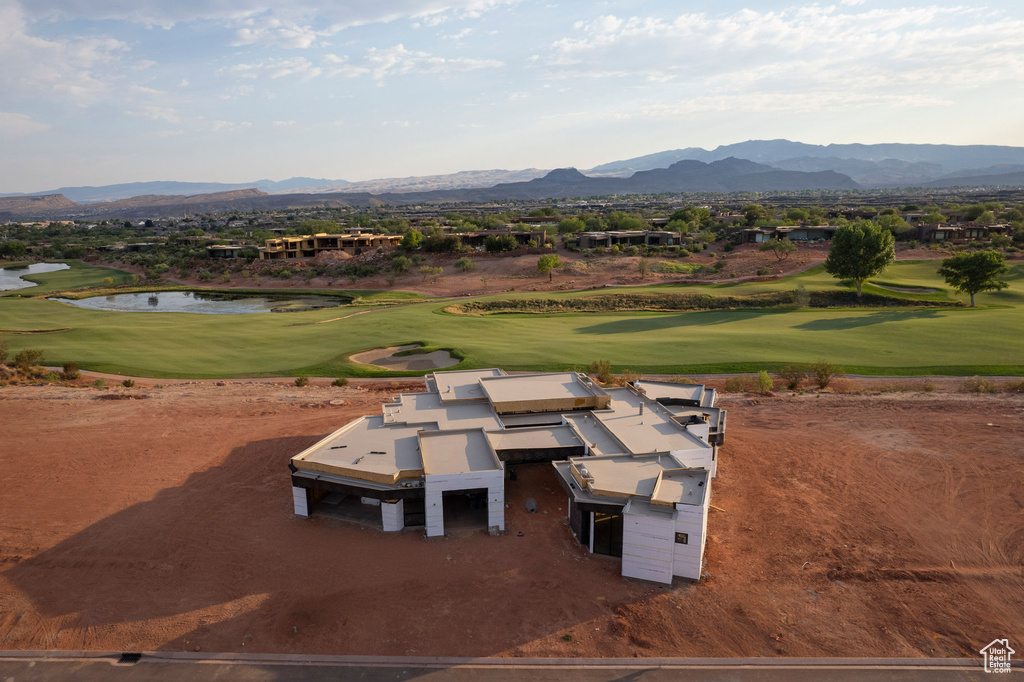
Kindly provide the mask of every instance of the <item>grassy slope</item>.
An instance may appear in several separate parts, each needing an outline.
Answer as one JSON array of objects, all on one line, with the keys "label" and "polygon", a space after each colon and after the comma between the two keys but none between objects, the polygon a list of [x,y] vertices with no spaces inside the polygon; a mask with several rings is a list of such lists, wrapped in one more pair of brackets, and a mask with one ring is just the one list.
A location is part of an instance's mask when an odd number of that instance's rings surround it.
[{"label": "grassy slope", "polygon": [[[1011,289],[980,295],[978,309],[737,311],[668,313],[458,316],[441,313],[445,303],[434,301],[369,312],[323,324],[308,324],[361,310],[357,307],[284,314],[229,316],[88,311],[41,299],[0,299],[0,329],[73,328],[68,331],[41,335],[4,335],[12,351],[27,347],[44,349],[48,362],[77,361],[85,368],[147,376],[211,377],[306,374],[327,375],[393,375],[350,363],[346,357],[361,350],[418,340],[432,346],[458,349],[467,359],[460,367],[500,366],[507,369],[550,369],[581,366],[601,357],[612,360],[615,367],[651,372],[749,371],[825,357],[857,373],[1024,374],[1024,265],[1016,264],[1008,277]],[[790,288],[801,282],[810,289],[840,287],[817,267],[804,275],[779,281],[730,285],[660,286],[655,290],[700,290],[733,295]],[[895,263],[882,277],[886,282],[943,289],[937,296],[951,296],[935,274],[936,262]]]},{"label": "grassy slope", "polygon": [[76,260],[56,261],[67,263],[71,269],[67,270],[24,276],[25,280],[38,283],[38,286],[12,291],[0,292],[0,297],[4,296],[25,297],[46,294],[56,291],[69,290],[102,285],[105,277],[113,277],[117,280],[130,273],[119,270],[107,268],[90,266]]}]

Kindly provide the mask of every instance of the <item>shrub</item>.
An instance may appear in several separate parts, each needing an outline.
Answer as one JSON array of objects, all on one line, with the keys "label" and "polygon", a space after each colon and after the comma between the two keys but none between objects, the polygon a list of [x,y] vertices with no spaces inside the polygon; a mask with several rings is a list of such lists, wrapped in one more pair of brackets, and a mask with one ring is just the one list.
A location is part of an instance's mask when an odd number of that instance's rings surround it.
[{"label": "shrub", "polygon": [[810,366],[810,374],[819,389],[825,389],[831,382],[835,378],[843,374],[843,370],[824,359],[820,359]]},{"label": "shrub", "polygon": [[976,376],[965,380],[959,385],[958,391],[964,393],[993,393],[997,390],[995,385],[991,382],[983,377]]},{"label": "shrub", "polygon": [[797,308],[805,308],[810,305],[811,297],[805,286],[801,282],[798,286],[794,293],[794,302]]},{"label": "shrub", "polygon": [[197,278],[201,281],[207,281],[212,280],[214,276],[210,271],[205,269],[201,269],[198,273]]},{"label": "shrub", "polygon": [[733,243],[731,242],[726,242],[723,246],[723,251],[727,252],[731,252],[735,247]]},{"label": "shrub", "polygon": [[767,371],[761,370],[758,375],[757,384],[757,391],[762,395],[769,395],[774,388],[774,384],[770,376]]},{"label": "shrub", "polygon": [[125,379],[121,382],[121,386],[125,387],[126,388],[131,388],[135,386],[135,384],[134,380],[130,379]]},{"label": "shrub", "polygon": [[754,386],[754,382],[752,377],[748,375],[739,375],[741,376],[730,377],[726,379],[724,390],[726,392],[749,392],[753,390]]},{"label": "shrub", "polygon": [[510,235],[490,235],[485,240],[484,245],[487,252],[501,252],[512,251],[518,248],[518,242],[514,236]]},{"label": "shrub", "polygon": [[331,385],[335,387],[347,387],[349,384],[349,380],[346,378],[336,378]]},{"label": "shrub", "polygon": [[43,363],[43,351],[37,350],[24,349],[15,355],[14,360],[14,365],[23,373],[27,373],[34,367]]},{"label": "shrub", "polygon": [[807,376],[807,371],[804,366],[788,364],[777,372],[777,376],[784,382],[787,389],[792,390],[797,390],[802,382]]},{"label": "shrub", "polygon": [[298,387],[304,387],[308,385],[309,381],[308,377],[297,377],[295,380],[295,385]]},{"label": "shrub", "polygon": [[876,390],[883,393],[904,392],[934,392],[937,386],[929,380],[911,381],[901,381],[875,385]]},{"label": "shrub", "polygon": [[1005,383],[1004,389],[1006,392],[1017,393],[1024,393],[1024,381],[1013,381]]},{"label": "shrub", "polygon": [[105,387],[105,380],[101,378],[97,378],[92,384],[93,387],[99,389]]},{"label": "shrub", "polygon": [[433,235],[425,238],[422,243],[422,250],[430,252],[453,253],[457,253],[461,251],[463,247],[461,239],[458,235],[452,234],[446,235]]},{"label": "shrub", "polygon": [[610,365],[610,360],[597,360],[590,363],[587,368],[587,373],[590,374],[595,375],[600,383],[607,383],[611,380]]},{"label": "shrub", "polygon": [[7,362],[8,354],[8,349],[6,341],[0,340],[0,364],[4,364]]},{"label": "shrub", "polygon": [[221,275],[221,281],[225,283],[229,283],[231,280],[231,274],[229,270],[224,270]]},{"label": "shrub", "polygon": [[420,266],[419,270],[423,276],[424,282],[428,276],[434,276],[435,279],[443,273],[443,267]]},{"label": "shrub", "polygon": [[766,276],[771,274],[772,270],[768,265],[757,270],[756,274],[759,276]]},{"label": "shrub", "polygon": [[104,285],[108,287],[113,287],[115,283],[115,281],[113,277],[106,277],[103,281]]},{"label": "shrub", "polygon": [[80,371],[77,363],[71,362],[64,362],[62,369],[63,369],[62,376],[64,380],[75,380],[80,378]]},{"label": "shrub", "polygon": [[475,267],[475,263],[471,259],[467,257],[462,257],[455,261],[454,266],[458,269],[463,272],[467,272]]}]

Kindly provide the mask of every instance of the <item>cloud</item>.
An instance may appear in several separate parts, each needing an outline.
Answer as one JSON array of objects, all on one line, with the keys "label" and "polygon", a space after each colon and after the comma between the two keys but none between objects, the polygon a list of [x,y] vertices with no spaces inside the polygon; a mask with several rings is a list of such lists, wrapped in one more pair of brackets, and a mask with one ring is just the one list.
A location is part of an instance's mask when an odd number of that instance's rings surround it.
[{"label": "cloud", "polygon": [[639,94],[626,116],[680,115],[697,110],[763,111],[788,99],[792,108],[828,109],[839,101],[850,107],[948,105],[957,100],[949,94],[953,88],[1001,90],[1024,79],[1024,22],[985,8],[924,6],[887,9],[860,8],[857,1],[834,5],[805,5],[778,11],[741,10],[723,14],[694,13],[670,17],[621,17],[606,15],[575,23],[572,33],[554,42],[544,66],[548,80],[616,80]]},{"label": "cloud", "polygon": [[133,110],[128,110],[127,113],[131,115],[147,118],[156,121],[162,121],[170,123],[177,123],[181,120],[177,111],[172,108],[151,104],[145,104]]},{"label": "cloud", "polygon": [[297,121],[293,120],[276,120],[272,122],[274,126],[285,127],[293,126],[297,125]]},{"label": "cloud", "polygon": [[49,40],[32,34],[24,12],[19,5],[9,1],[0,3],[0,75],[0,90],[15,91],[44,92],[79,106],[90,104],[113,89],[113,84],[136,66],[147,67],[148,63],[124,61],[128,49],[127,44],[113,38],[97,35]]},{"label": "cloud", "polygon": [[36,121],[27,115],[0,111],[0,139],[14,139],[46,131],[52,127],[48,124]]},{"label": "cloud", "polygon": [[303,80],[309,80],[320,75],[323,71],[303,56],[287,59],[273,58],[254,63],[244,64],[238,64],[227,68],[226,71],[240,78],[253,79],[260,77],[276,79],[288,76],[297,76]]},{"label": "cloud", "polygon": [[250,18],[243,20],[244,26],[236,31],[236,35],[232,45],[239,46],[258,44],[262,46],[278,46],[288,48],[310,48],[319,36],[328,34],[324,32],[319,32],[306,25],[289,25],[274,17],[265,16],[256,18]]},{"label": "cloud", "polygon": [[180,0],[174,3],[163,0],[34,0],[30,6],[33,18],[70,20],[79,19],[127,21],[149,27],[156,26],[165,28],[198,20],[216,20],[239,23],[237,40],[253,40],[239,44],[268,41],[300,48],[310,35],[309,27],[315,24],[323,25],[326,34],[336,33],[347,28],[407,19],[439,24],[448,19],[472,17],[517,0],[390,0],[386,3],[367,0],[344,0],[328,3],[317,0],[294,0],[286,5],[268,0]]},{"label": "cloud", "polygon": [[252,122],[247,121],[235,122],[220,120],[214,120],[210,122],[211,129],[215,132],[231,132],[241,128],[248,128],[252,126]]},{"label": "cloud", "polygon": [[415,73],[435,73],[462,72],[486,68],[494,68],[504,66],[503,62],[485,59],[456,58],[448,59],[431,55],[425,52],[408,50],[402,43],[392,47],[380,49],[376,48],[368,48],[366,60],[374,78],[379,81],[388,76]]}]

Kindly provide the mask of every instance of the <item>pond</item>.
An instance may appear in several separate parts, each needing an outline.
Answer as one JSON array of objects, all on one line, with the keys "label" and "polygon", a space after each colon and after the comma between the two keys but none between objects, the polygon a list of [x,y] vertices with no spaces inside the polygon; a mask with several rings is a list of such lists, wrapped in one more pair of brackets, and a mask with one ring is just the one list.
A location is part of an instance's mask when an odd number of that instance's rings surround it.
[{"label": "pond", "polygon": [[308,294],[241,294],[182,291],[165,291],[161,292],[133,293],[94,297],[77,300],[58,298],[51,299],[78,307],[96,310],[130,312],[181,312],[207,314],[246,314],[276,312],[295,312],[336,307],[347,303],[346,298]]},{"label": "pond", "polygon": [[26,275],[32,275],[69,269],[71,267],[64,263],[38,263],[24,266],[11,266],[0,268],[0,291],[15,290],[39,286],[35,283],[21,278]]}]

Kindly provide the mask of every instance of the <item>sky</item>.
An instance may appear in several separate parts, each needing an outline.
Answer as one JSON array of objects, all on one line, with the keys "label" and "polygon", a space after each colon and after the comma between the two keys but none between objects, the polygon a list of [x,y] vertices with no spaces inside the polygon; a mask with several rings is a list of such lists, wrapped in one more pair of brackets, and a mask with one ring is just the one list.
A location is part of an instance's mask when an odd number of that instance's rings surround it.
[{"label": "sky", "polygon": [[0,193],[154,180],[241,182],[297,176],[351,180],[450,173],[462,170],[576,167],[580,169],[664,150],[780,138],[816,144],[881,142],[1024,145],[1024,3],[1011,0],[906,3],[881,0],[842,0],[829,4],[743,0],[556,2],[521,0],[295,0],[286,5],[252,0],[0,0]]}]

